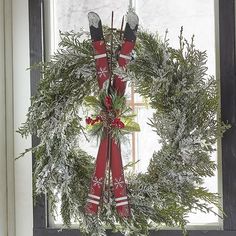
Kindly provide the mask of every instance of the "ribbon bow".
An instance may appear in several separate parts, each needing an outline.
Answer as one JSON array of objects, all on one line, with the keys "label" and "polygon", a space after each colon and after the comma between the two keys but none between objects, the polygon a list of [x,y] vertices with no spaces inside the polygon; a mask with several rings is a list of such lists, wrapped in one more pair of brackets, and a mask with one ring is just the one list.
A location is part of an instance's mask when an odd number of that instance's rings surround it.
[{"label": "ribbon bow", "polygon": [[[116,209],[119,216],[124,217],[130,217],[130,208],[127,193],[127,187],[125,181],[122,161],[120,144],[114,140],[110,134],[108,127],[104,136],[101,140],[96,161],[95,170],[91,182],[87,202],[85,209],[87,213],[93,214],[97,214],[100,205],[102,201],[102,197],[106,179],[106,170],[109,169],[109,175],[110,177],[110,170],[112,174],[112,180],[113,192],[116,204]],[[102,89],[105,81],[109,80],[111,76],[111,71],[108,60],[105,41],[104,40],[101,21],[100,17],[95,12],[90,12],[88,15],[93,48],[97,74],[99,89]],[[136,35],[138,24],[138,16],[133,12],[129,12],[127,16],[127,22],[125,28],[123,42],[121,46],[120,51],[118,54],[118,65],[124,70],[131,58],[131,53],[135,45]],[[111,85],[118,95],[123,96],[125,92],[126,82],[122,80],[122,78],[115,74],[113,81],[112,85]],[[116,120],[112,120],[112,123],[108,121],[109,127],[116,126],[122,128],[122,123],[117,117]],[[112,108],[111,98],[107,96],[104,102],[108,113]],[[91,123],[91,120],[86,121]]]}]

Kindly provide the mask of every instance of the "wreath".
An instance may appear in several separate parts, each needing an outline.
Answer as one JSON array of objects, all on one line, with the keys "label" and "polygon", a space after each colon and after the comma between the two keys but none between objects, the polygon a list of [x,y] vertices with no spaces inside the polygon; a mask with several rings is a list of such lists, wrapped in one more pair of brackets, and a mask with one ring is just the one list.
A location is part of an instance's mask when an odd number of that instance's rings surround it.
[{"label": "wreath", "polygon": [[[121,217],[115,210],[115,204],[114,200],[103,202],[103,206],[98,215],[92,215],[85,212],[90,183],[94,168],[95,158],[87,154],[79,144],[82,136],[88,137],[88,133],[102,137],[106,119],[101,117],[101,107],[107,108],[116,104],[123,115],[115,115],[110,123],[115,127],[112,133],[115,139],[120,140],[127,132],[140,130],[138,124],[134,122],[133,115],[126,104],[124,96],[120,98],[115,92],[107,98],[106,90],[98,90],[95,61],[89,33],[84,31],[60,33],[61,37],[59,48],[50,61],[38,64],[31,69],[40,69],[42,77],[39,83],[36,95],[32,97],[26,121],[17,131],[24,137],[33,135],[39,138],[38,144],[34,147],[27,149],[22,155],[32,150],[35,157],[34,170],[34,196],[47,193],[52,213],[57,207],[57,203],[61,202],[60,211],[65,227],[69,227],[73,221],[78,222],[80,231],[86,235],[106,235],[107,228],[129,235],[148,235],[149,229],[157,229],[163,225],[180,227],[186,235],[187,216],[191,211],[198,210],[205,212],[213,211],[212,204],[219,208],[219,197],[216,193],[212,193],[202,186],[204,177],[213,176],[216,165],[210,158],[211,153],[215,150],[214,144],[228,126],[217,120],[216,115],[219,104],[219,94],[216,81],[213,77],[206,74],[207,70],[206,64],[207,58],[206,51],[202,52],[195,48],[193,37],[190,42],[183,38],[182,28],[179,37],[179,48],[175,49],[169,45],[167,37],[163,40],[157,35],[143,30],[138,32],[134,60],[127,66],[126,70],[121,70],[115,63],[117,55],[113,53],[110,59],[113,60],[114,73],[129,81],[154,111],[153,116],[148,122],[153,129],[162,145],[160,150],[153,153],[146,173],[126,172],[127,192],[131,208],[131,217]],[[120,36],[121,32],[104,27],[104,37],[109,46],[110,39],[112,34],[114,48],[119,48],[122,42]],[[82,116],[81,110],[85,111],[92,116]],[[108,195],[111,189],[105,189],[104,196]]]}]

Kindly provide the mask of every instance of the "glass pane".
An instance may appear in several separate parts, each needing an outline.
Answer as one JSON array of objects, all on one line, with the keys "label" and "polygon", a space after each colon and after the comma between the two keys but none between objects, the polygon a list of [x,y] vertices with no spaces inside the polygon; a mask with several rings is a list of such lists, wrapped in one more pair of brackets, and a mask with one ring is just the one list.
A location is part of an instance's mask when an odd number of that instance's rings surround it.
[{"label": "glass pane", "polygon": [[[215,38],[214,5],[214,0],[183,0],[179,1],[173,0],[148,0],[148,5],[146,0],[136,0],[136,10],[139,16],[141,24],[145,29],[148,29],[153,32],[158,32],[163,38],[167,29],[168,31],[168,37],[170,40],[170,45],[177,48],[179,43],[178,36],[182,25],[183,27],[184,38],[185,37],[190,40],[193,34],[195,35],[195,45],[201,50],[206,50],[208,57],[208,74],[215,75]],[[190,224],[198,225],[199,224],[218,224],[218,217],[212,213],[205,214],[200,212],[196,212],[189,215]],[[218,192],[218,177],[216,172],[214,177],[206,178],[204,186],[208,188],[212,192]],[[146,155],[143,155],[141,146],[138,142],[137,146],[140,154],[146,158]],[[139,110],[139,117],[145,115],[144,111]],[[138,141],[145,140],[140,132]],[[215,152],[212,156],[213,160],[217,161],[217,156]],[[145,127],[145,134],[149,129]],[[145,165],[145,160],[143,160],[141,164]],[[141,118],[139,122],[143,122]],[[148,138],[150,134],[146,135]],[[212,209],[216,211],[216,208]]]},{"label": "glass pane", "polygon": [[136,171],[141,172],[146,172],[149,163],[151,158],[154,151],[158,151],[161,147],[161,146],[158,141],[158,137],[156,133],[152,131],[152,127],[148,124],[148,120],[152,118],[153,112],[153,110],[148,107],[138,107],[134,110],[137,114],[137,122],[139,123],[141,131],[136,134],[137,139],[136,142],[136,160],[139,160]]},{"label": "glass pane", "polygon": [[184,30],[184,35],[187,39],[191,39],[192,35],[195,34],[195,43],[199,49],[207,51],[208,57],[208,61],[209,73],[213,75],[215,74],[215,37],[214,4],[214,0],[178,0],[180,1],[172,0],[149,0],[147,5],[147,0],[136,0],[136,10],[139,15],[140,23],[145,29],[148,29],[153,32],[158,32],[163,38],[167,29],[168,31],[168,37],[170,40],[170,44],[175,47],[179,47],[178,36],[182,25]]},{"label": "glass pane", "polygon": [[[205,214],[206,213],[196,212],[190,213],[188,219],[190,223],[190,225],[201,225],[203,224],[214,225],[212,226],[217,225],[219,224],[219,220],[217,216],[213,213],[212,212]],[[218,191],[218,174],[216,170],[215,172],[215,176],[205,178],[203,186],[209,189],[210,192],[217,193]],[[217,152],[214,152],[212,155],[212,160],[217,161]],[[217,208],[214,206],[212,206],[212,210],[216,212],[217,212]]]},{"label": "glass pane", "polygon": [[103,24],[110,26],[111,22],[111,12],[114,11],[114,24],[117,28],[121,25],[122,17],[126,14],[128,7],[128,1],[126,0],[113,1],[107,0],[98,1],[90,0],[52,0],[54,3],[54,17],[53,22],[54,20],[55,43],[57,44],[59,40],[59,30],[64,31],[72,31],[70,30],[78,31],[82,28],[88,30],[89,28],[87,15],[89,11],[94,11],[100,15]]}]

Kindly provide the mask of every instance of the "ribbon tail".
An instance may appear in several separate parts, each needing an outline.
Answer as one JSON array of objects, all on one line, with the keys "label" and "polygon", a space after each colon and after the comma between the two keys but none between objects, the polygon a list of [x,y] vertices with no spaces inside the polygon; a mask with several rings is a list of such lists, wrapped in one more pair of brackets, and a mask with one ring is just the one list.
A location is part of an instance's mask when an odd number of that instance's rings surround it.
[{"label": "ribbon tail", "polygon": [[110,162],[112,175],[113,191],[115,199],[116,209],[119,216],[122,217],[126,218],[130,217],[130,207],[128,198],[127,193],[127,187],[125,182],[123,166],[122,161],[120,145],[116,143],[114,139],[112,139],[111,142],[111,164]]}]

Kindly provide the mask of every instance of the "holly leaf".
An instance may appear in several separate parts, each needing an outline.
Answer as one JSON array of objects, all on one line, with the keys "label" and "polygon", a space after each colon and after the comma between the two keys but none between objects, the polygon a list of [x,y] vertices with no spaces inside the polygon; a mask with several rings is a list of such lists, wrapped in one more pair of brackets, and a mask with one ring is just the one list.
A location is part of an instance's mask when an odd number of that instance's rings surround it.
[{"label": "holly leaf", "polygon": [[95,107],[100,106],[100,103],[98,99],[94,96],[86,96],[84,99],[85,105]]},{"label": "holly leaf", "polygon": [[139,132],[140,131],[140,127],[138,123],[133,121],[132,121],[128,123],[127,123],[123,129],[124,130],[128,131],[129,132]]},{"label": "holly leaf", "polygon": [[101,132],[103,127],[102,123],[97,123],[93,125],[87,125],[87,126],[86,128],[91,136],[100,136],[100,132]]},{"label": "holly leaf", "polygon": [[132,119],[132,120],[138,115],[134,114],[131,114],[127,115],[122,115],[122,117],[121,118],[125,120],[128,119]]}]

